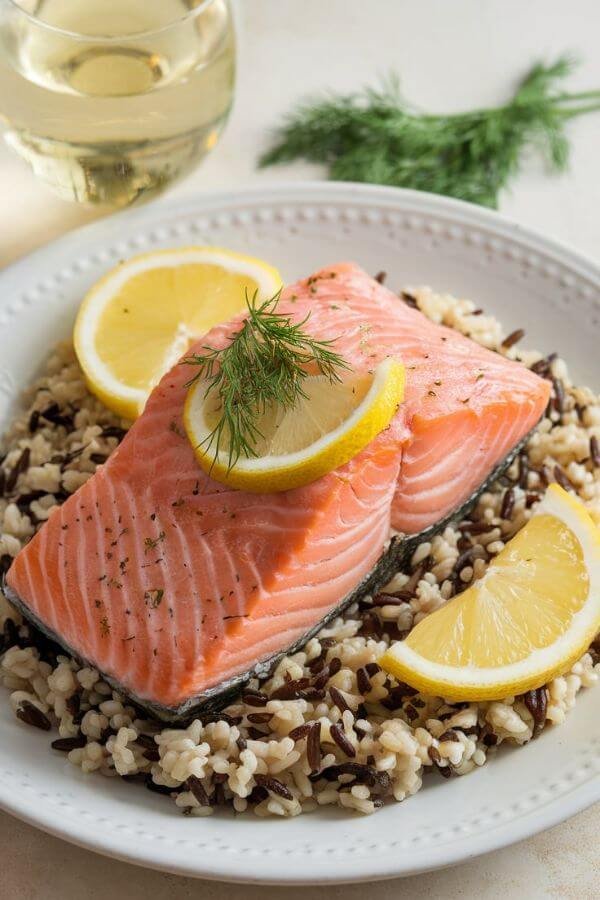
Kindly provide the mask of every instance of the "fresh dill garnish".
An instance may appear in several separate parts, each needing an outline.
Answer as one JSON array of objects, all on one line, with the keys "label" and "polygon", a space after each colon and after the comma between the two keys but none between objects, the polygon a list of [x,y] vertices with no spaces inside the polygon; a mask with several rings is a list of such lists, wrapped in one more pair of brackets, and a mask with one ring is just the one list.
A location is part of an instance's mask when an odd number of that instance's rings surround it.
[{"label": "fresh dill garnish", "polygon": [[564,127],[569,119],[600,108],[600,91],[563,93],[556,86],[573,70],[574,60],[563,56],[552,64],[537,63],[528,73],[509,102],[501,106],[448,115],[422,115],[402,100],[397,78],[393,76],[378,89],[367,88],[357,93],[317,98],[301,103],[275,132],[273,145],[260,159],[261,167],[301,159],[326,164],[331,179],[393,185],[447,195],[491,207],[497,207],[499,191],[518,173],[524,149],[535,146],[545,155],[550,170],[562,171],[567,167],[569,146]]},{"label": "fresh dill garnish", "polygon": [[220,418],[204,442],[216,458],[226,442],[230,470],[241,457],[256,457],[256,444],[263,436],[259,427],[260,418],[275,406],[291,410],[301,398],[307,398],[303,386],[305,378],[315,371],[333,381],[340,381],[340,370],[350,368],[345,360],[332,349],[334,340],[315,340],[303,330],[311,314],[295,323],[290,315],[277,309],[281,294],[280,290],[272,297],[259,303],[256,291],[251,298],[246,294],[247,315],[239,331],[233,334],[229,344],[221,349],[204,346],[201,354],[188,357],[184,362],[199,369],[188,385],[200,379],[207,380],[206,396],[216,391]]}]

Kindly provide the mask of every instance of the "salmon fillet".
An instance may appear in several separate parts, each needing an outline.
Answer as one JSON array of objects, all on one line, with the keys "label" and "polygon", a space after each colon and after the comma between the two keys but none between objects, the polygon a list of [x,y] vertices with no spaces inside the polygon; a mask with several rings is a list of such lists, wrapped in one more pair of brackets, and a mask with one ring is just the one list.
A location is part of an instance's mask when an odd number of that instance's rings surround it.
[{"label": "salmon fillet", "polygon": [[[56,511],[14,561],[7,575],[7,593],[44,629],[139,700],[172,712],[292,645],[339,605],[378,563],[392,526],[407,532],[421,531],[461,505],[507,452],[536,424],[548,400],[548,385],[526,369],[480,347],[412,310],[355,265],[342,263],[286,289],[279,308],[301,319],[311,312],[305,328],[319,338],[338,338],[337,348],[358,371],[365,371],[390,354],[402,357],[407,370],[406,402],[390,426],[349,463],[308,486],[279,494],[261,495],[231,490],[203,475],[183,430],[182,414],[190,368],[177,364],[152,393],[145,410],[104,466]],[[197,345],[224,346],[240,319],[215,328]]]},{"label": "salmon fillet", "polygon": [[297,315],[312,314],[305,327],[314,335],[338,339],[341,352],[357,371],[370,368],[389,355],[401,357],[406,369],[406,397],[401,415],[407,432],[399,478],[392,509],[392,527],[402,533],[417,534],[462,506],[504,456],[538,423],[549,400],[550,385],[525,367],[487,349],[453,330],[436,324],[405,303],[352,262],[331,267],[287,289],[284,296]]}]

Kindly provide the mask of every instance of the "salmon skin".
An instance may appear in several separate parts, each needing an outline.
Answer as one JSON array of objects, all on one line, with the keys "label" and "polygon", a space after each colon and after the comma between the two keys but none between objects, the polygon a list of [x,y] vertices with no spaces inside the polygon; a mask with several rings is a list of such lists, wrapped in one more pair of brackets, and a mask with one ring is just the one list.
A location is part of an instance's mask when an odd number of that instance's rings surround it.
[{"label": "salmon skin", "polygon": [[[528,370],[431,321],[409,307],[353,264],[341,264],[324,270],[285,290],[279,308],[300,320],[310,313],[305,329],[321,339],[336,338],[339,351],[356,371],[370,370],[389,354],[402,358],[407,372],[406,400],[389,427],[349,463],[304,487],[272,495],[235,491],[213,481],[201,471],[181,425],[189,368],[178,363],[152,392],[145,410],[107,462],[52,515],[12,564],[5,581],[6,596],[43,631],[159,718],[172,721],[220,708],[255,674],[263,674],[284,654],[296,649],[348,604],[385,584],[404,565],[418,543],[459,513],[504,468],[544,412],[550,385]],[[240,318],[212,330],[197,346],[225,346],[239,324]],[[405,533],[389,541],[391,527]]]}]

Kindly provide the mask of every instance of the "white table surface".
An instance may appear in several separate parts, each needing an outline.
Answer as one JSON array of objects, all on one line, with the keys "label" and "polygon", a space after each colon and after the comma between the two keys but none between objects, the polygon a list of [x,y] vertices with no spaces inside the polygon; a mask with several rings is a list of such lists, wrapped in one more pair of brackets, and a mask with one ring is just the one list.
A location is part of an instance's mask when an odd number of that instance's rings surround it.
[{"label": "white table surface", "polygon": [[[600,5],[597,0],[286,0],[239,0],[240,55],[237,100],[227,131],[212,158],[168,193],[166,199],[218,188],[319,175],[318,168],[298,165],[256,173],[254,163],[268,131],[296,97],[325,88],[351,90],[394,68],[400,72],[406,97],[427,109],[447,111],[500,102],[533,60],[572,50],[583,62],[571,80],[574,89],[600,88]],[[109,861],[45,835],[0,813],[0,897],[12,900],[94,900],[126,895],[127,899],[178,900],[201,896],[213,900],[306,898],[306,889],[234,887],[160,874]],[[371,900],[400,896],[446,898],[546,897],[583,900],[600,896],[597,848],[598,806],[531,840],[446,871],[369,887]],[[573,147],[570,173],[549,179],[537,161],[530,160],[501,203],[501,211],[592,256],[600,249],[600,114],[574,122],[570,130]],[[61,202],[35,180],[26,167],[0,144],[0,268],[55,237],[96,217],[98,213]],[[365,887],[310,888],[310,898],[360,898]]]}]

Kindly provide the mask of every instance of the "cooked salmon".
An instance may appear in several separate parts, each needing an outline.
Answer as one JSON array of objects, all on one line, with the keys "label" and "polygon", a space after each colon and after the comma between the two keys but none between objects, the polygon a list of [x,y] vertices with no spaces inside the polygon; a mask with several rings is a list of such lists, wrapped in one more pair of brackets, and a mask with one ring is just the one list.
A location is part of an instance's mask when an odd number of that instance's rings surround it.
[{"label": "cooked salmon", "polygon": [[[457,509],[540,418],[548,399],[548,384],[520,365],[488,351],[452,331],[430,322],[352,264],[336,265],[286,289],[279,308],[300,319],[311,313],[304,328],[320,338],[337,338],[337,348],[357,371],[368,369],[387,355],[401,356],[407,373],[406,402],[390,426],[349,463],[306,487],[264,496],[231,490],[202,474],[183,429],[182,414],[190,368],[177,364],[153,391],[145,410],[104,466],[55,512],[15,560],[7,576],[7,593],[30,617],[77,656],[90,663],[135,698],[166,714],[176,714],[290,647],[340,605],[378,563],[392,527],[407,532],[419,532]],[[236,330],[237,320],[215,328],[197,345],[223,346]]]},{"label": "cooked salmon", "polygon": [[402,358],[406,371],[405,403],[400,414],[407,432],[399,478],[392,509],[392,526],[402,533],[415,534],[436,523],[463,504],[497,464],[538,422],[549,400],[549,384],[523,366],[489,350],[449,328],[434,323],[377,282],[355,264],[349,263],[328,268],[286,290],[285,296],[298,315],[311,314],[306,328],[315,335],[338,339],[340,350],[356,370],[368,369],[390,354]]}]

